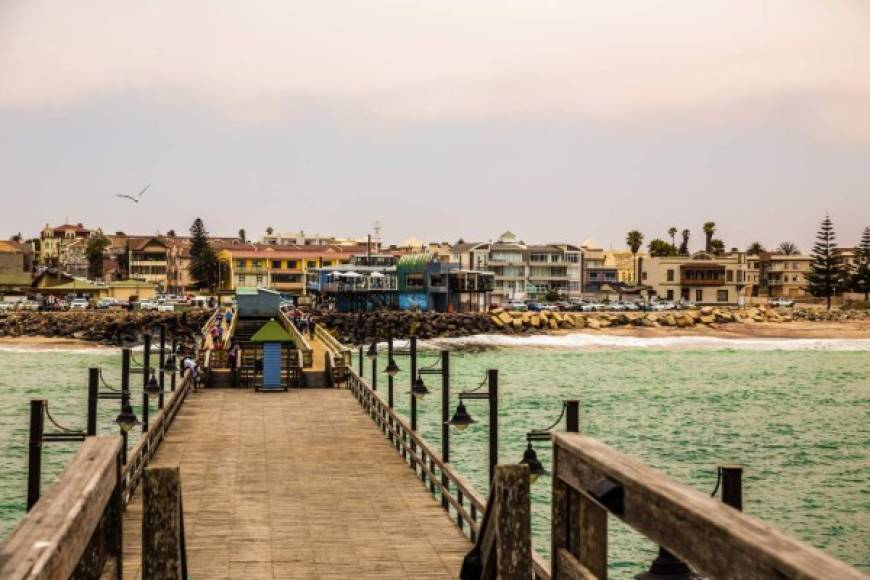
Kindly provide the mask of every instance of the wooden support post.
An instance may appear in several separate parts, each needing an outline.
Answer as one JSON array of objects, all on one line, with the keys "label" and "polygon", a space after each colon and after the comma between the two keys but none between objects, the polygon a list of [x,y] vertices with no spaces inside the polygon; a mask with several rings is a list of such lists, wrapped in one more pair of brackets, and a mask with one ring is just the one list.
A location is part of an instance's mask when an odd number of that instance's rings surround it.
[{"label": "wooden support post", "polygon": [[95,436],[97,431],[97,404],[99,388],[99,376],[100,368],[90,367],[89,372],[87,411],[87,415],[86,436]]},{"label": "wooden support post", "polygon": [[142,537],[142,580],[187,580],[187,571],[180,472],[178,466],[165,468],[147,468],[144,473],[143,492]]},{"label": "wooden support post", "polygon": [[524,465],[497,465],[492,492],[496,501],[491,501],[489,509],[493,509],[495,519],[487,524],[494,526],[495,542],[492,551],[483,554],[483,567],[481,578],[513,579],[532,578],[531,519],[530,486],[528,467]]},{"label": "wooden support post", "polygon": [[41,465],[46,399],[36,399],[30,401],[30,420],[28,457],[27,511],[30,511],[39,499],[41,490]]},{"label": "wooden support post", "polygon": [[742,477],[743,467],[735,465],[720,465],[722,481],[722,499],[723,503],[742,511]]}]

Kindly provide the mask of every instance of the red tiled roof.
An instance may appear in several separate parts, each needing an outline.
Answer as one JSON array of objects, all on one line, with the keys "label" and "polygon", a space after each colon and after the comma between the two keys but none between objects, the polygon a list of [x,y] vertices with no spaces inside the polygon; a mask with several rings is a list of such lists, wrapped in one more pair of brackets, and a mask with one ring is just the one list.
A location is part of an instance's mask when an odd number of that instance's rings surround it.
[{"label": "red tiled roof", "polygon": [[76,224],[66,224],[53,228],[53,232],[57,232],[69,230],[73,230],[79,233],[90,233],[90,230],[86,228],[80,223]]}]

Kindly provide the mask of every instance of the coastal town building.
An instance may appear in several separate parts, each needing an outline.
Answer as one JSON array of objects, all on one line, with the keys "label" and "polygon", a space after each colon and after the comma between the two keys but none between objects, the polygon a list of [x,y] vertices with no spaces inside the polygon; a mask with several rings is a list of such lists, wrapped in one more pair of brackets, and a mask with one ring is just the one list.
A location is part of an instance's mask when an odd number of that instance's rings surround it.
[{"label": "coastal town building", "polygon": [[12,241],[0,241],[0,293],[15,292],[28,288],[32,280],[33,258],[33,252],[27,244],[22,244]]},{"label": "coastal town building", "polygon": [[763,252],[758,255],[747,256],[746,282],[749,288],[748,294],[754,297],[785,298],[802,298],[808,296],[806,277],[810,270],[813,257],[804,255],[787,255],[767,252]]},{"label": "coastal town building", "polygon": [[601,295],[607,295],[619,288],[619,269],[616,265],[607,263],[607,256],[605,250],[590,239],[586,239],[581,246],[583,257],[582,285],[584,294]]},{"label": "coastal town building", "polygon": [[40,234],[39,242],[38,260],[41,266],[58,268],[65,273],[77,277],[87,277],[88,264],[85,251],[88,239],[97,233],[84,227],[82,223],[76,224],[66,224],[55,227],[46,224]]},{"label": "coastal town building", "polygon": [[611,250],[604,250],[604,259],[603,266],[606,268],[616,268],[616,281],[621,284],[631,286],[636,283],[635,275],[636,267],[636,263],[640,263],[649,256],[644,252],[639,252],[636,256],[632,254],[630,250]]},{"label": "coastal town building", "polygon": [[695,303],[699,305],[737,305],[745,302],[747,285],[747,255],[742,252],[733,252],[718,256],[702,252],[698,252],[690,256],[650,257],[643,262],[641,273],[641,283],[648,287],[651,295],[663,300]]},{"label": "coastal town building", "polygon": [[308,234],[302,230],[297,232],[265,233],[261,239],[261,244],[270,245],[286,246],[290,245],[303,247],[308,246],[354,246],[365,245],[371,243],[370,251],[377,253],[380,248],[380,240],[379,236],[356,238],[344,238],[332,236],[325,236],[318,234]]},{"label": "coastal town building", "polygon": [[241,287],[262,287],[271,288],[287,295],[296,296],[307,296],[307,272],[320,268],[336,266],[349,263],[352,255],[366,252],[366,246],[325,246],[319,245],[309,246],[254,244],[245,245],[225,247],[218,252],[218,256],[228,274],[221,284],[222,290],[234,290]]},{"label": "coastal town building", "polygon": [[506,230],[496,242],[476,242],[468,243],[461,240],[451,247],[451,260],[463,268],[481,271],[491,271],[494,275],[493,297],[497,301],[516,299],[542,299],[549,293],[556,293],[564,297],[582,296],[583,264],[583,252],[580,247],[569,244],[559,243],[540,245],[528,245],[511,232]]},{"label": "coastal town building", "polygon": [[338,312],[366,311],[381,308],[446,312],[486,311],[493,286],[494,273],[462,268],[459,264],[440,260],[436,254],[422,252],[397,256],[385,254],[353,256],[349,264],[316,269],[309,273],[309,291],[320,298],[321,302],[333,303]]}]

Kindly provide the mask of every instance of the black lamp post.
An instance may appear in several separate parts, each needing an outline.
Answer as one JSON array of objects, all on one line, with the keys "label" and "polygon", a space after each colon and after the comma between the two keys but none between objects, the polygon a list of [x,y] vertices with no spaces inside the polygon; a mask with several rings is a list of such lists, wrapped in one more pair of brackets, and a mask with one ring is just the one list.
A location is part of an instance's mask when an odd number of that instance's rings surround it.
[{"label": "black lamp post", "polygon": [[579,432],[579,401],[575,400],[568,400],[563,403],[561,414],[554,423],[546,428],[532,430],[526,434],[527,446],[524,452],[522,460],[518,463],[529,466],[529,472],[530,482],[534,483],[540,476],[548,473],[543,465],[538,458],[533,443],[543,441],[550,441],[552,437],[552,431],[561,421],[564,416],[566,419],[566,432]]},{"label": "black lamp post", "polygon": [[142,373],[143,377],[142,410],[143,415],[141,424],[143,433],[148,432],[149,422],[149,390],[148,385],[149,385],[151,346],[151,334],[143,334],[143,350]]},{"label": "black lamp post", "polygon": [[[487,378],[476,388],[472,390],[461,392],[459,396],[459,403],[453,416],[448,423],[463,432],[470,424],[477,423],[468,412],[463,402],[465,400],[489,400],[489,479],[491,483],[494,473],[495,467],[498,461],[498,370],[490,369],[487,374]],[[488,383],[488,391],[479,390]]]},{"label": "black lamp post", "polygon": [[371,361],[371,368],[372,374],[371,385],[373,391],[377,391],[377,362],[378,354],[377,349],[376,342],[373,341],[370,345],[367,352],[367,356]]},{"label": "black lamp post", "polygon": [[159,361],[159,392],[157,396],[158,400],[158,408],[163,410],[164,404],[164,395],[165,379],[164,370],[166,359],[166,324],[161,324],[159,328],[159,340],[160,344]]},{"label": "black lamp post", "polygon": [[394,406],[394,379],[400,370],[394,359],[393,333],[391,330],[388,340],[388,363],[384,371],[388,377],[388,405],[391,410]]}]

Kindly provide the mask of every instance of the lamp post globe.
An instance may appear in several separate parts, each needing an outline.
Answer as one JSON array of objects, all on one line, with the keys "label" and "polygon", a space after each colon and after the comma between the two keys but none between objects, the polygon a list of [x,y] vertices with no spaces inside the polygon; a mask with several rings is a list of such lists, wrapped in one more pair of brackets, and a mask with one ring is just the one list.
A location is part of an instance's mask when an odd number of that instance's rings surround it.
[{"label": "lamp post globe", "polygon": [[145,392],[149,399],[154,399],[160,394],[161,390],[159,384],[156,379],[154,371],[151,371],[151,374],[149,380],[145,386]]},{"label": "lamp post globe", "polygon": [[368,359],[373,360],[377,359],[378,355],[376,343],[372,342],[369,347],[366,355]]},{"label": "lamp post globe", "polygon": [[176,359],[174,355],[170,355],[165,361],[163,368],[163,372],[171,373],[173,374],[177,372],[176,363]]},{"label": "lamp post globe", "polygon": [[411,392],[415,399],[422,399],[429,394],[429,391],[422,379],[422,377],[418,374],[417,378],[413,382]]},{"label": "lamp post globe", "polygon": [[461,431],[463,431],[471,424],[476,422],[469,414],[464,404],[460,401],[453,416],[447,424],[454,426]]},{"label": "lamp post globe", "polygon": [[141,424],[141,423],[133,412],[131,405],[128,403],[123,406],[120,414],[116,418],[114,422],[126,433],[131,431],[134,426]]},{"label": "lamp post globe", "polygon": [[387,366],[384,371],[387,375],[391,377],[395,377],[400,371],[400,370],[394,359],[391,358]]},{"label": "lamp post globe", "polygon": [[538,458],[535,450],[529,441],[525,450],[522,459],[519,463],[522,465],[527,465],[529,469],[529,475],[530,483],[534,483],[540,476],[547,473],[543,465]]}]

